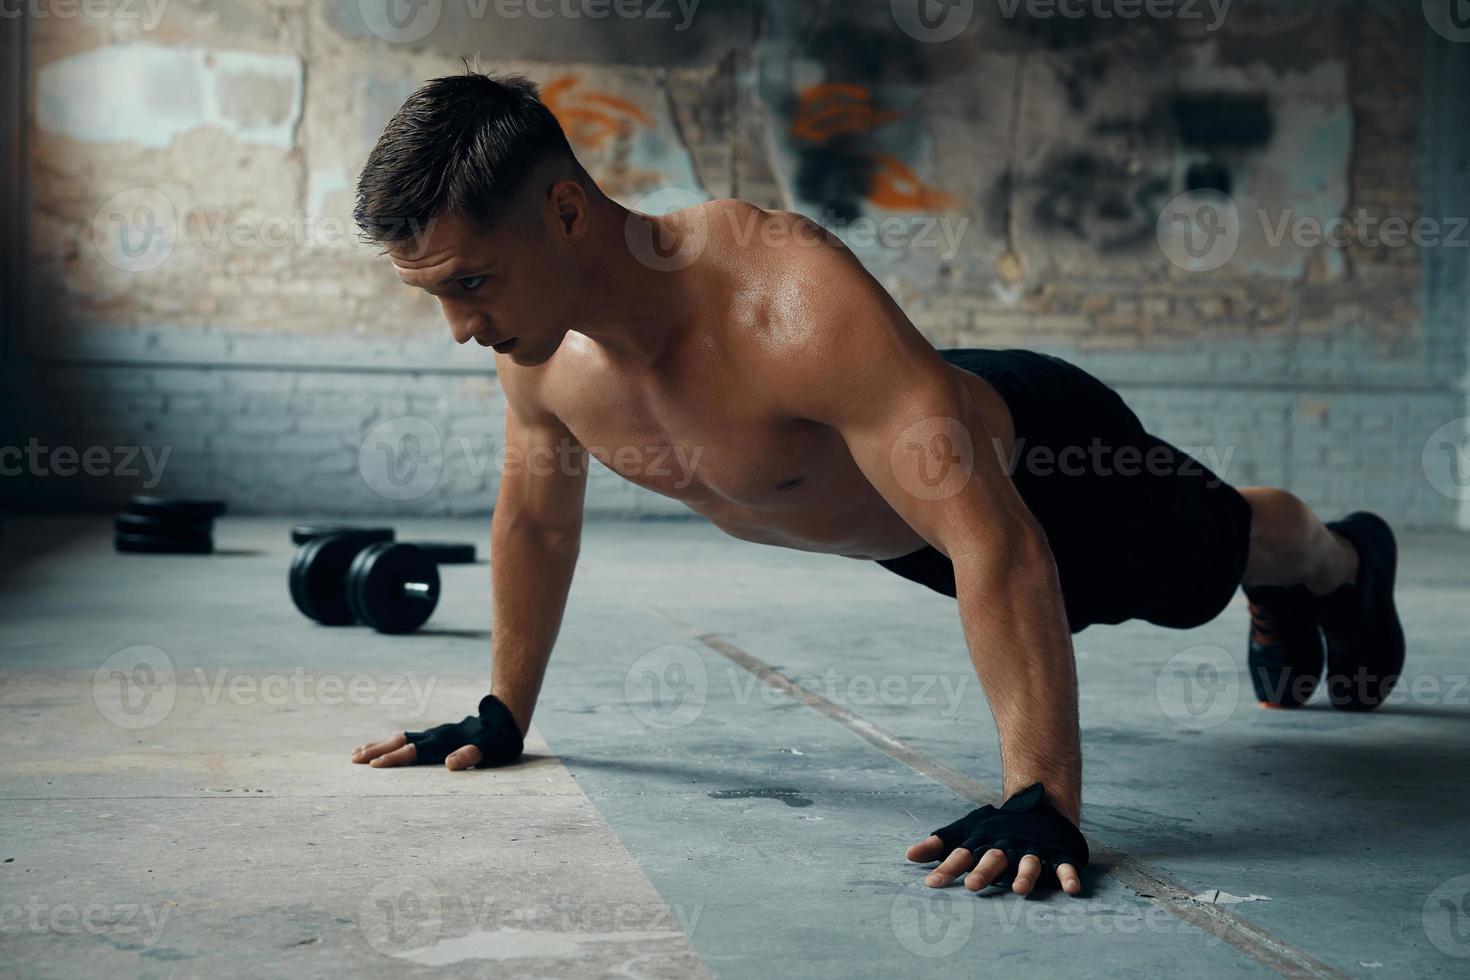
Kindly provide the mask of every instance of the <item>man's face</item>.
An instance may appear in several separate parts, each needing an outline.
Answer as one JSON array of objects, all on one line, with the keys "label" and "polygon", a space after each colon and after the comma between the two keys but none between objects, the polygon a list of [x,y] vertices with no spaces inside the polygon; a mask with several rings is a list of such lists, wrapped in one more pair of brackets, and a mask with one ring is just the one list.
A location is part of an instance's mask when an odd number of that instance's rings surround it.
[{"label": "man's face", "polygon": [[576,256],[551,215],[537,210],[487,229],[457,214],[440,214],[419,236],[388,247],[388,255],[404,283],[426,290],[438,299],[456,343],[477,342],[521,365],[543,364],[554,354],[574,322]]}]

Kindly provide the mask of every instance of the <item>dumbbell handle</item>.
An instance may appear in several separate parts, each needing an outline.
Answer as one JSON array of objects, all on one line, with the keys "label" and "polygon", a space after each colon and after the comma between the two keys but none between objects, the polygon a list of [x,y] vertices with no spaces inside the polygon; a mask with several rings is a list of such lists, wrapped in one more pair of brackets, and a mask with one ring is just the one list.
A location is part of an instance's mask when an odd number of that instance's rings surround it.
[{"label": "dumbbell handle", "polygon": [[424,582],[411,581],[403,583],[402,589],[406,597],[423,601],[431,601],[435,598],[431,595],[432,589],[431,584]]}]

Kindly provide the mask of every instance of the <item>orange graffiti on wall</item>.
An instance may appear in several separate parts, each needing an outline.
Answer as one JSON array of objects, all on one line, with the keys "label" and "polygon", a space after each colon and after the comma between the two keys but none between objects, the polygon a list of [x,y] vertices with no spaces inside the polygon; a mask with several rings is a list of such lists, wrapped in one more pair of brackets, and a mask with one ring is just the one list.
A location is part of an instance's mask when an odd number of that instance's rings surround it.
[{"label": "orange graffiti on wall", "polygon": [[[860,85],[832,83],[813,86],[800,93],[795,119],[790,132],[797,139],[818,145],[828,143],[837,136],[869,132],[901,117],[901,112],[877,109],[871,91]],[[958,203],[952,195],[925,184],[909,165],[894,156],[875,153],[870,155],[874,168],[871,183],[866,196],[871,203],[888,210],[929,210],[953,207]]]},{"label": "orange graffiti on wall", "polygon": [[600,149],[613,137],[632,123],[652,127],[653,118],[633,101],[609,93],[589,90],[576,90],[581,80],[579,75],[572,73],[556,77],[541,87],[542,101],[558,119],[571,142],[593,149]]},{"label": "orange graffiti on wall", "polygon": [[872,158],[875,166],[868,198],[872,203],[889,210],[935,210],[955,207],[957,202],[954,196],[936,188],[926,185],[909,166],[897,158],[876,153]]},{"label": "orange graffiti on wall", "polygon": [[878,110],[874,105],[871,92],[862,86],[847,84],[821,84],[807,89],[800,94],[795,120],[791,128],[792,134],[800,139],[815,143],[825,143],[838,135],[868,132],[901,116],[899,112]]}]

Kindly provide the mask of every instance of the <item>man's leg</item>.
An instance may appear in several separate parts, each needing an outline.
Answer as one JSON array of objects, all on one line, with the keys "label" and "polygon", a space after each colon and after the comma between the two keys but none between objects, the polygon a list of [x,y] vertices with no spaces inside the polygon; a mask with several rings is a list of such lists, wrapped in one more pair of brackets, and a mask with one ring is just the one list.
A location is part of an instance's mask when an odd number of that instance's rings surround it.
[{"label": "man's leg", "polygon": [[1396,548],[1391,530],[1378,516],[1360,512],[1324,525],[1295,495],[1272,487],[1238,488],[1253,509],[1250,545],[1243,585],[1252,612],[1249,646],[1250,675],[1263,707],[1296,707],[1307,701],[1321,678],[1325,653],[1329,698],[1334,706],[1348,710],[1370,710],[1379,706],[1397,681],[1404,660],[1404,641],[1393,600]]},{"label": "man's leg", "polygon": [[1266,487],[1236,487],[1252,506],[1252,519],[1249,554],[1243,584],[1248,587],[1265,586],[1304,586],[1315,595],[1324,596],[1356,580],[1358,554],[1346,539],[1332,532],[1301,500],[1285,490]]}]

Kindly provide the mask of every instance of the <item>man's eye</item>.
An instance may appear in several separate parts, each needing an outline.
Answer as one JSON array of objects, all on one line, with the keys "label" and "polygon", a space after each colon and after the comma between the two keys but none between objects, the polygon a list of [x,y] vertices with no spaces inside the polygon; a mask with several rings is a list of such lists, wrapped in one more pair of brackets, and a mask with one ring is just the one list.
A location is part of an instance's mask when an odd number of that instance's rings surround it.
[{"label": "man's eye", "polygon": [[466,291],[472,291],[478,288],[485,280],[486,276],[472,276],[461,278],[458,282],[462,289]]}]

